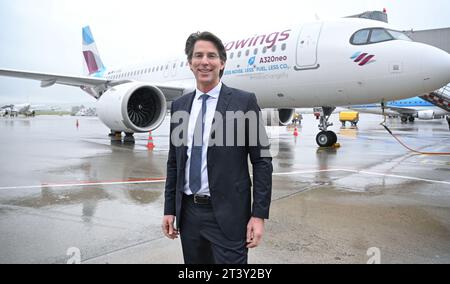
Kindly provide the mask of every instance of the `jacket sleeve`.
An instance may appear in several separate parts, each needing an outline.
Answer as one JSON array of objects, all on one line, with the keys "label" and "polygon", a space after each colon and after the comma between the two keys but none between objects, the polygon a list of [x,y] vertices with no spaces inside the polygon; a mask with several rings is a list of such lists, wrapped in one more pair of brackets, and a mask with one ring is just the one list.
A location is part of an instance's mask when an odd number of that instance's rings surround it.
[{"label": "jacket sleeve", "polygon": [[[171,120],[170,127],[169,145],[169,151],[167,163],[167,167],[165,191],[164,215],[176,215],[176,194],[177,172],[176,149],[172,142],[171,138],[174,125]],[[171,119],[172,119],[174,109],[174,105],[172,102],[171,111]]]},{"label": "jacket sleeve", "polygon": [[[273,170],[272,163],[272,158],[269,151],[270,147],[269,142],[263,121],[262,120],[261,111],[257,103],[256,95],[251,94],[248,104],[247,112],[255,112],[257,117],[257,137],[250,137],[250,139],[256,139],[256,141],[251,141],[247,140],[247,148],[253,168],[253,195],[252,216],[264,219],[269,219],[269,210],[271,201],[272,185],[272,174]],[[247,137],[249,137],[249,124],[246,131]]]}]

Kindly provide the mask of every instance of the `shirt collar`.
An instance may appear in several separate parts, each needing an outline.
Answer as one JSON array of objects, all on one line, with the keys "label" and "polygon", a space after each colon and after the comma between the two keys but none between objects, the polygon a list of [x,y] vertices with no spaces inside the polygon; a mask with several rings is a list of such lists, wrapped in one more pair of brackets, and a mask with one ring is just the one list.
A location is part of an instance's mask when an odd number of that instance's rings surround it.
[{"label": "shirt collar", "polygon": [[[210,97],[217,99],[219,96],[221,90],[222,84],[221,80],[219,83],[219,84],[207,93]],[[195,99],[200,99],[198,98],[203,94],[205,94],[197,88],[196,91]]]}]

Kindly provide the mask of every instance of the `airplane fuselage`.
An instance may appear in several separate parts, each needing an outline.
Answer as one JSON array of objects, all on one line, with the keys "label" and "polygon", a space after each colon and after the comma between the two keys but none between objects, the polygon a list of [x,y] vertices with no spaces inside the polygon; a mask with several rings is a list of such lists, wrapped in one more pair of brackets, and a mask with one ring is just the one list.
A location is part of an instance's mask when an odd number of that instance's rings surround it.
[{"label": "airplane fuselage", "polygon": [[[404,40],[392,40],[363,45],[355,45],[350,43],[351,36],[359,30],[370,28],[390,28],[386,24],[369,20],[351,19],[342,19],[331,22],[317,22],[305,24],[292,29],[283,29],[265,34],[258,34],[238,40],[225,42],[228,58],[222,80],[225,84],[257,93],[259,105],[263,108],[281,108],[327,106],[337,106],[379,102],[416,96],[432,91],[446,84],[448,79],[448,72],[443,74],[432,67],[439,59],[450,62],[449,55],[443,51],[423,44]],[[102,73],[109,79],[128,79],[153,83],[163,83],[191,90],[195,88],[195,81],[184,55],[156,63],[106,72]],[[358,62],[351,57],[357,54],[366,54],[366,58]]]}]

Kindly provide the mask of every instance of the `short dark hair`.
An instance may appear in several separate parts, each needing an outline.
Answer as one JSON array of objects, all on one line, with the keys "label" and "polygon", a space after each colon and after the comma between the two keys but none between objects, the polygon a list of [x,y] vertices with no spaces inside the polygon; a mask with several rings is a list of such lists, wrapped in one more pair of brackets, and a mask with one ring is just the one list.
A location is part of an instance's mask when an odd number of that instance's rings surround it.
[{"label": "short dark hair", "polygon": [[[213,43],[217,49],[219,54],[220,59],[225,63],[227,59],[227,56],[225,48],[221,40],[215,35],[210,32],[205,31],[203,32],[199,32],[193,33],[187,38],[185,48],[185,53],[187,56],[188,62],[191,63],[192,61],[193,54],[195,43],[199,40],[209,41]],[[220,78],[222,77],[224,70],[221,70],[219,76],[220,74]]]}]

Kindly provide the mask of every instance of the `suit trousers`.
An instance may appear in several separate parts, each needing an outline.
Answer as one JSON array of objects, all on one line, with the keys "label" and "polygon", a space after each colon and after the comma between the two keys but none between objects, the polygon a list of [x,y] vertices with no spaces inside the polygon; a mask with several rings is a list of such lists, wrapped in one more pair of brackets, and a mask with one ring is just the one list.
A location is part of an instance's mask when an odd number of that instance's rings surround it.
[{"label": "suit trousers", "polygon": [[248,260],[248,250],[246,247],[246,236],[237,241],[228,239],[223,233],[217,223],[211,203],[207,204],[195,204],[193,196],[183,195],[183,198],[180,225],[180,234],[185,264],[247,264]]}]

